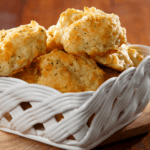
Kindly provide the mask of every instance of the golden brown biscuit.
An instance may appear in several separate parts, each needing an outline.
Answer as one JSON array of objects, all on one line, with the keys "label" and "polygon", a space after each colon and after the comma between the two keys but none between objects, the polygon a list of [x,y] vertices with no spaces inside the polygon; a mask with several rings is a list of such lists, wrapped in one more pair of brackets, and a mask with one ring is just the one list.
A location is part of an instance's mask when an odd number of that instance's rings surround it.
[{"label": "golden brown biscuit", "polygon": [[115,52],[115,50],[113,53],[109,53],[103,56],[97,56],[93,57],[97,62],[104,65],[119,71],[123,71],[130,67],[137,67],[142,60],[143,60],[144,56],[139,53],[134,49],[129,49],[127,45],[123,44],[123,45],[120,46],[122,47],[119,47],[118,51]]},{"label": "golden brown biscuit", "polygon": [[102,11],[95,8],[94,7],[90,8],[85,7],[83,11],[72,9],[68,9],[60,15],[60,17],[56,26],[53,26],[48,29],[48,34],[53,36],[54,40],[55,40],[56,44],[61,44],[63,45],[65,50],[69,53],[77,54],[82,53],[86,53],[93,56],[99,55],[100,56],[104,55],[108,51],[112,51],[117,50],[120,46],[121,45],[127,42],[126,37],[126,30],[120,26],[120,22],[118,16],[114,14],[107,14]]},{"label": "golden brown biscuit", "polygon": [[51,53],[41,56],[38,61],[40,70],[41,70],[41,75],[38,79],[38,84],[40,84],[52,87],[62,92],[74,92],[91,91],[95,91],[103,82],[103,76],[104,72],[99,68],[93,60],[86,56],[81,55],[77,56],[70,54],[64,52],[56,49],[51,52]]},{"label": "golden brown biscuit", "polygon": [[[43,55],[37,58],[37,60],[31,66],[27,68],[28,70],[27,72],[26,68],[22,73],[20,72],[13,76],[24,80],[31,83],[35,83],[48,86],[56,89],[62,92],[74,92],[91,91],[95,91],[104,81],[104,73],[97,65],[94,60],[84,55],[75,55],[66,53],[60,50],[54,49],[56,50],[53,50],[48,54]],[[38,75],[38,80],[37,78]]]},{"label": "golden brown biscuit", "polygon": [[114,69],[120,71],[122,71],[130,67],[134,66],[134,64],[130,58],[128,54],[127,48],[128,50],[128,48],[124,43],[116,52],[112,53],[109,54],[109,53],[103,56],[97,56],[93,57],[97,62],[106,66]]},{"label": "golden brown biscuit", "polygon": [[135,67],[137,67],[144,58],[144,55],[141,54],[136,50],[132,48],[128,48],[127,50],[130,57],[130,58],[134,64]]},{"label": "golden brown biscuit", "polygon": [[33,20],[30,24],[26,25],[19,26],[19,27],[8,30],[4,30],[0,31],[0,75],[3,76],[9,76],[17,72],[23,68],[25,66],[29,65],[35,57],[45,53],[46,51],[46,41],[47,37],[46,35],[46,31],[44,28],[34,21]]},{"label": "golden brown biscuit", "polygon": [[47,31],[47,43],[46,41],[47,45],[47,49],[46,47],[48,53],[54,49],[58,49],[63,50],[63,45],[59,43],[60,44],[56,44],[56,42],[53,37],[54,36],[50,35]]},{"label": "golden brown biscuit", "polygon": [[38,72],[36,65],[33,61],[29,66],[23,68],[22,71],[17,72],[17,73],[12,75],[12,77],[17,78],[18,78],[25,81],[29,83],[33,83],[36,84],[38,80],[39,75]]}]

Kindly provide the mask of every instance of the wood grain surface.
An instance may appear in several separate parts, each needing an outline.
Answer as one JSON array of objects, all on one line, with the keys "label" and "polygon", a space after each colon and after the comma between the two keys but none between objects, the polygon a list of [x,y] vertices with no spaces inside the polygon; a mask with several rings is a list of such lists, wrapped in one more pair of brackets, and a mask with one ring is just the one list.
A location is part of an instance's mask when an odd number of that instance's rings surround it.
[{"label": "wood grain surface", "polygon": [[[150,28],[149,30],[150,24],[150,0],[1,0],[0,5],[0,29],[7,29],[19,26],[20,25],[30,23],[31,20],[36,20],[39,24],[44,26],[47,30],[49,26],[56,24],[60,14],[68,8],[83,9],[84,5],[89,7],[94,6],[97,8],[102,10],[107,13],[115,13],[120,17],[121,25],[126,28],[127,32],[127,38],[129,43],[136,44],[142,44],[150,46]],[[13,145],[16,145],[15,150],[56,150],[56,148],[48,146],[44,144],[30,140],[19,137],[15,135],[7,134],[9,133],[0,132],[0,150],[14,150]],[[102,150],[127,150],[125,149],[132,150],[150,150],[150,133],[146,133],[138,136],[111,144],[106,145],[101,147]],[[148,124],[150,116],[147,112],[144,117],[141,116],[141,120],[137,120],[132,124],[130,125],[123,129],[119,139],[121,139],[129,135],[133,135],[144,130],[149,130],[149,124]],[[139,126],[136,131],[132,132],[131,133],[130,129],[128,133],[123,132],[128,129],[133,124],[135,127]],[[147,121],[144,127],[140,125],[142,125],[144,121]],[[19,141],[15,140],[18,138],[20,139]],[[22,146],[22,149],[19,148]],[[94,149],[98,150],[99,148]]]}]

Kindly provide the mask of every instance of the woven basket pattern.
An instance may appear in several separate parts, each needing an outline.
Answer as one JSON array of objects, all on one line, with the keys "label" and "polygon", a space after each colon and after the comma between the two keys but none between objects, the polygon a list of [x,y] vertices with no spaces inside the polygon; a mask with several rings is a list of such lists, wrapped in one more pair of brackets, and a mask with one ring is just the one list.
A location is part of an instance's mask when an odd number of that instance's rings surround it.
[{"label": "woven basket pattern", "polygon": [[[52,88],[40,85],[33,84],[29,84],[21,80],[9,77],[0,77],[0,124],[1,130],[19,135],[28,138],[46,143],[55,146],[66,149],[92,149],[114,133],[134,120],[138,117],[147,105],[149,103],[150,95],[150,56],[147,56],[140,64],[137,68],[133,67],[128,69],[119,75],[119,77],[115,77],[108,80],[104,83],[94,92],[93,91],[76,93],[62,93]],[[32,107],[25,110],[21,107],[21,103],[28,103]],[[63,114],[64,118],[58,122],[54,116],[58,114]],[[90,126],[86,124],[91,116],[93,116]],[[42,124],[44,128],[34,128],[38,124]],[[67,139],[72,134],[75,140]]]}]

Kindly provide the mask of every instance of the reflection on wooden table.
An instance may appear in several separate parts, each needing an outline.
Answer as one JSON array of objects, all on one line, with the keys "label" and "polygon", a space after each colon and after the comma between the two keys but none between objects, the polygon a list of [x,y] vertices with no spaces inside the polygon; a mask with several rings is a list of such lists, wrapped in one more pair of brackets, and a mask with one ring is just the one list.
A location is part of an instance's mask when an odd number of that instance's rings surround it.
[{"label": "reflection on wooden table", "polygon": [[[56,24],[60,14],[68,8],[72,8],[81,9],[85,6],[91,7],[94,6],[97,8],[102,10],[107,13],[115,13],[120,17],[121,25],[126,28],[127,32],[127,38],[129,43],[136,44],[140,44],[149,45],[150,35],[150,31],[149,27],[150,23],[150,18],[149,20],[150,12],[149,10],[150,6],[150,1],[148,0],[105,0],[107,1],[101,0],[57,0],[11,0],[13,1],[7,0],[3,0],[0,4],[0,29],[7,29],[19,26],[19,25],[26,24],[30,23],[31,20],[35,20],[41,25],[48,29],[49,26]],[[149,150],[150,148],[150,133],[142,135],[111,144],[101,147],[103,149],[123,149],[136,150],[140,149]],[[32,150],[36,149],[41,150],[54,149],[56,148],[49,148],[44,144],[41,143],[37,148],[36,141],[34,147],[25,147],[25,149]],[[1,144],[7,149],[5,150],[11,149],[11,145],[8,145],[8,143]],[[9,140],[9,134],[7,134],[8,142]],[[10,142],[15,143],[15,139]],[[30,142],[30,140],[27,141]]]}]

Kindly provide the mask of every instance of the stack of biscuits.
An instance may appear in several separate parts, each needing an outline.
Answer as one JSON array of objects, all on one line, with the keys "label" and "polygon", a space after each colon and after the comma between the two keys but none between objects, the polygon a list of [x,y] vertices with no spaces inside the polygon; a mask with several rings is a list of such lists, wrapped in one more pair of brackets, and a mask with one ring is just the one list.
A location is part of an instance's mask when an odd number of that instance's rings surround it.
[{"label": "stack of biscuits", "polygon": [[60,17],[56,25],[50,26],[48,30],[47,30],[34,21],[27,25],[23,25],[9,30],[0,30],[0,76],[5,76],[18,78],[30,83],[39,84],[51,87],[58,90],[63,93],[68,92],[96,91],[98,87],[108,79],[112,77],[116,77],[123,71],[130,67],[137,67],[144,57],[144,56],[134,49],[129,48],[127,44],[126,29],[121,26],[118,15],[112,14],[108,14],[93,7],[89,8],[85,7],[84,10],[68,9],[60,15]]}]

